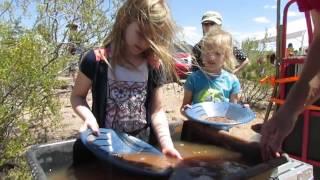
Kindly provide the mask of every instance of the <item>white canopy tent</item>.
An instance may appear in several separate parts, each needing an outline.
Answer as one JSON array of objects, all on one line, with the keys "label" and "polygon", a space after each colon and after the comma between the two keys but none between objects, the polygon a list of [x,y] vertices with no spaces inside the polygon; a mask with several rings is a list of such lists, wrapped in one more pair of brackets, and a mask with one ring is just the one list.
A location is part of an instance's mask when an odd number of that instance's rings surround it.
[{"label": "white canopy tent", "polygon": [[[298,50],[301,46],[303,50],[304,49],[309,46],[308,45],[308,34],[306,30],[307,29],[306,25],[306,21],[304,17],[299,18],[288,22],[287,27],[287,41],[286,47],[288,43],[292,43],[294,48]],[[254,39],[257,41],[261,42],[261,48],[263,44],[265,41],[266,48],[265,46],[265,50],[271,50],[275,51],[276,49],[276,27],[272,27],[274,28],[269,28],[264,31],[256,32],[244,38],[242,38],[243,40],[248,38],[250,39]]]},{"label": "white canopy tent", "polygon": [[[308,45],[308,41],[307,43],[308,38],[307,35],[306,30],[302,30],[294,32],[288,33],[287,34],[287,44],[292,43],[294,48],[294,49],[299,50],[300,47],[303,51]],[[271,36],[261,39],[257,40],[261,45],[265,44],[266,46],[266,50],[275,50],[276,46],[276,36]]]}]

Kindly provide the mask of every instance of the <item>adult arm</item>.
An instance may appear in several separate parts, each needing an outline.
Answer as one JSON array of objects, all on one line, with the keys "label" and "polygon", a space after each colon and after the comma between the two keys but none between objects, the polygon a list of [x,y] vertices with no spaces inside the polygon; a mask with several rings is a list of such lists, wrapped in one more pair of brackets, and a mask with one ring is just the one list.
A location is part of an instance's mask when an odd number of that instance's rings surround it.
[{"label": "adult arm", "polygon": [[242,70],[249,62],[249,59],[247,58],[242,62],[241,62],[239,66],[235,69],[233,71],[234,74],[236,74]]},{"label": "adult arm", "polygon": [[320,77],[319,79],[320,59],[320,53],[318,52],[320,48],[320,13],[314,10],[313,9],[312,14],[314,25],[314,37],[312,43],[310,44],[309,51],[307,56],[305,65],[299,79],[290,91],[285,103],[271,119],[264,124],[262,130],[261,147],[262,155],[264,159],[269,159],[275,157],[280,156],[281,148],[282,144],[284,140],[289,134],[293,129],[298,116],[303,110],[307,99],[309,103],[313,102],[319,97]]},{"label": "adult arm", "polygon": [[247,56],[243,51],[243,50],[240,49],[236,47],[233,48],[233,53],[238,62],[241,63],[232,71],[235,75],[237,73],[245,67],[249,62],[249,60]]}]

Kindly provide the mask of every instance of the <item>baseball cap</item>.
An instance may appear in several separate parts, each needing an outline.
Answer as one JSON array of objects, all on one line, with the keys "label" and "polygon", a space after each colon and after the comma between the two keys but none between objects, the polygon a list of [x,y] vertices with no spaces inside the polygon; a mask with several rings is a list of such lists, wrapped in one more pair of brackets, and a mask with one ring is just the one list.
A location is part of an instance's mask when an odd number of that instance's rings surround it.
[{"label": "baseball cap", "polygon": [[215,11],[207,11],[207,13],[206,11],[202,17],[201,23],[205,22],[206,21],[210,21],[215,23],[219,25],[223,24],[222,23],[222,18],[221,14]]}]

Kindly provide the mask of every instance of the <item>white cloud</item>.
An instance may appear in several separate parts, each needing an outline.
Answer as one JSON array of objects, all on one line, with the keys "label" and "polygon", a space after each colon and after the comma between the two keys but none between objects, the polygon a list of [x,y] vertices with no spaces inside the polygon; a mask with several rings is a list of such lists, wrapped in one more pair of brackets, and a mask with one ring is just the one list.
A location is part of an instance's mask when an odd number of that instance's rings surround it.
[{"label": "white cloud", "polygon": [[302,13],[293,11],[288,11],[288,17],[298,17],[302,15]]},{"label": "white cloud", "polygon": [[190,44],[193,45],[199,42],[202,37],[202,35],[199,29],[196,28],[198,27],[192,26],[183,26],[185,27],[181,27],[181,31],[182,32],[178,33],[178,37],[180,40],[184,40]]},{"label": "white cloud", "polygon": [[263,17],[257,17],[253,19],[255,22],[260,23],[270,23],[271,22],[268,18],[261,16]]}]

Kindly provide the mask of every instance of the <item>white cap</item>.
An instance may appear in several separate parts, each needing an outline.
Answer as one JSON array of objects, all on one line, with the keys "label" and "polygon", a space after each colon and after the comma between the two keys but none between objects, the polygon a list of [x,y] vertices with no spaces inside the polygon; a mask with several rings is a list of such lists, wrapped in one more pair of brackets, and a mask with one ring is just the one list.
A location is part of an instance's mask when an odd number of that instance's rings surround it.
[{"label": "white cap", "polygon": [[207,13],[206,11],[202,17],[201,23],[203,23],[207,21],[216,23],[217,25],[221,25],[222,23],[222,18],[221,14],[215,11],[207,11]]}]

